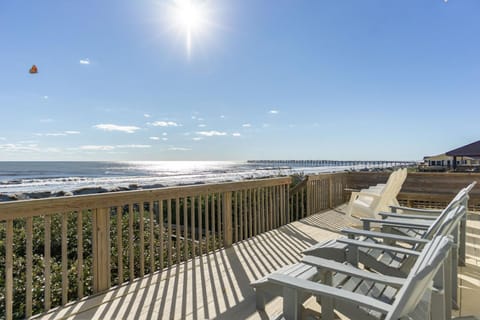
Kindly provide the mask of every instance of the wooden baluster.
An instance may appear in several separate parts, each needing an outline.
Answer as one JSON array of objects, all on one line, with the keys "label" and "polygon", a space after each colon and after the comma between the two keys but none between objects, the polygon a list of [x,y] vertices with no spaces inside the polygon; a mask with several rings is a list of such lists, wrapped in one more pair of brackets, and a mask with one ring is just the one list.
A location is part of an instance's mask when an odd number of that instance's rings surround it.
[{"label": "wooden baluster", "polygon": [[178,265],[181,261],[181,251],[180,244],[181,236],[180,217],[180,199],[176,197],[175,202],[176,206],[175,208],[176,220],[175,225],[176,223],[176,230],[175,234],[176,238],[175,240],[176,246],[176,262]]},{"label": "wooden baluster", "polygon": [[6,319],[11,320],[13,317],[13,241],[14,237],[13,230],[13,220],[10,219],[6,221],[6,231],[5,254],[5,297]]},{"label": "wooden baluster", "polygon": [[206,242],[206,246],[205,253],[207,253],[209,252],[210,242],[210,233],[209,226],[210,228],[209,219],[209,214],[210,216],[209,207],[209,196],[207,193],[204,197],[205,209],[205,228]]},{"label": "wooden baluster", "polygon": [[26,220],[26,302],[26,316],[31,318],[32,314],[32,284],[33,276],[32,278],[33,268],[33,218],[29,216]]},{"label": "wooden baluster", "polygon": [[217,241],[216,232],[215,220],[216,218],[216,212],[215,207],[216,195],[214,192],[211,196],[211,215],[212,219],[211,223],[212,229],[212,240],[213,238],[212,245],[212,250],[215,250]]},{"label": "wooden baluster", "polygon": [[159,229],[160,227],[159,236],[159,256],[160,269],[161,271],[164,267],[164,256],[165,252],[164,243],[164,207],[163,205],[164,201],[159,199],[158,203],[159,223]]},{"label": "wooden baluster", "polygon": [[51,307],[51,216],[46,214],[45,219],[45,233],[44,256],[44,264],[45,262],[44,271],[45,286],[44,293],[44,306],[45,310],[49,310]]},{"label": "wooden baluster", "polygon": [[269,189],[269,210],[270,226],[270,230],[274,229],[275,228],[274,221],[273,201],[273,195],[274,189],[275,188],[271,187]]},{"label": "wooden baluster", "polygon": [[61,266],[62,278],[62,304],[65,305],[68,301],[68,256],[67,237],[68,217],[66,213],[62,213],[61,230],[61,262],[62,268]]},{"label": "wooden baluster", "polygon": [[199,242],[198,243],[199,251],[199,255],[202,255],[203,253],[202,243],[203,241],[203,230],[202,226],[203,222],[202,207],[202,196],[199,195],[198,198],[198,238]]},{"label": "wooden baluster", "polygon": [[239,218],[239,236],[240,240],[244,240],[243,225],[244,210],[243,199],[243,191],[238,191],[239,201],[239,214],[238,212]]},{"label": "wooden baluster", "polygon": [[301,210],[301,214],[300,219],[305,217],[306,216],[305,207],[305,202],[304,196],[306,189],[307,188],[302,188],[301,191],[300,195],[300,199],[301,207],[300,205]]},{"label": "wooden baluster", "polygon": [[266,196],[266,189],[263,187],[261,190],[261,196],[260,205],[262,217],[262,232],[264,232],[268,231],[267,226],[266,206],[265,202]]},{"label": "wooden baluster", "polygon": [[217,213],[217,247],[221,249],[224,240],[224,236],[222,228],[222,197],[220,193],[216,193]]},{"label": "wooden baluster", "polygon": [[222,195],[222,202],[223,210],[222,208],[223,216],[223,245],[227,248],[232,246],[233,233],[232,226],[232,192],[224,192]]},{"label": "wooden baluster", "polygon": [[123,273],[123,252],[122,231],[123,219],[122,221],[123,213],[123,209],[121,206],[117,206],[116,209],[116,218],[117,226],[116,224],[117,231],[116,229],[117,251],[117,258],[118,280],[118,284],[122,284],[124,280]]},{"label": "wooden baluster", "polygon": [[139,210],[139,234],[140,246],[139,250],[140,260],[140,277],[143,277],[145,273],[145,255],[144,248],[145,250],[144,228],[145,230],[144,221],[144,205],[143,201],[138,202]]},{"label": "wooden baluster", "polygon": [[193,259],[196,255],[196,247],[195,243],[196,239],[195,234],[196,229],[195,218],[195,206],[196,198],[197,197],[193,196],[191,198],[191,222],[190,226],[191,234],[191,255]]},{"label": "wooden baluster", "polygon": [[233,193],[234,201],[234,207],[233,212],[234,216],[233,219],[234,237],[235,242],[238,242],[239,239],[238,234],[238,194],[235,190]]},{"label": "wooden baluster", "polygon": [[258,233],[259,222],[258,219],[259,217],[257,207],[257,200],[258,194],[257,189],[253,189],[252,191],[253,197],[253,223],[254,221],[253,231],[254,235],[257,235]]},{"label": "wooden baluster", "polygon": [[244,224],[244,239],[248,239],[249,235],[248,234],[248,209],[247,194],[247,190],[244,190],[242,191],[243,195],[243,206]]},{"label": "wooden baluster", "polygon": [[128,232],[129,236],[128,240],[129,252],[129,281],[133,281],[135,277],[134,272],[134,223],[134,211],[133,204],[129,204],[129,217]]},{"label": "wooden baluster", "polygon": [[93,259],[93,289],[94,293],[102,292],[110,288],[111,277],[110,270],[110,208],[96,208],[93,213],[93,227],[92,232],[93,239],[92,243]]},{"label": "wooden baluster", "polygon": [[285,222],[286,224],[290,223],[291,219],[290,215],[289,217],[290,207],[290,201],[288,193],[289,185],[283,185],[281,186],[282,190],[282,194],[283,202],[282,200],[283,205],[285,218]]},{"label": "wooden baluster", "polygon": [[262,219],[261,200],[261,188],[256,188],[255,192],[256,196],[255,198],[256,200],[256,207],[255,205],[256,210],[257,220],[257,234],[261,234],[263,232],[262,229]]},{"label": "wooden baluster", "polygon": [[184,261],[186,261],[189,259],[188,252],[189,254],[188,245],[188,219],[187,215],[188,205],[188,197],[184,197],[183,200],[183,223],[184,231],[183,229],[184,241]]},{"label": "wooden baluster", "polygon": [[248,212],[249,237],[252,237],[253,235],[253,224],[254,226],[253,217],[253,207],[252,190],[250,189],[248,189]]},{"label": "wooden baluster", "polygon": [[153,201],[150,201],[149,204],[149,245],[150,265],[150,273],[153,273],[155,270],[155,264],[154,245],[154,239],[155,235],[154,228],[154,214]]},{"label": "wooden baluster", "polygon": [[83,298],[84,294],[84,287],[83,264],[83,210],[79,210],[77,218],[77,290],[78,298]]},{"label": "wooden baluster", "polygon": [[287,219],[285,207],[285,192],[284,185],[280,185],[279,187],[280,195],[280,200],[279,198],[280,203],[280,207],[282,224],[283,225],[287,224]]},{"label": "wooden baluster", "polygon": [[167,199],[167,238],[168,236],[167,243],[167,248],[168,264],[169,268],[173,264],[172,257],[172,216],[171,199]]}]

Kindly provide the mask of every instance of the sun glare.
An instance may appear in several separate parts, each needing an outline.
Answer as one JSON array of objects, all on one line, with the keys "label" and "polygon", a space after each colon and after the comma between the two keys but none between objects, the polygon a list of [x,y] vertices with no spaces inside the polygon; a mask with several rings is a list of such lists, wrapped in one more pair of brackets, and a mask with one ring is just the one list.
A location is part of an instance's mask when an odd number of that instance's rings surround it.
[{"label": "sun glare", "polygon": [[172,4],[169,11],[170,19],[171,23],[178,34],[185,38],[185,45],[188,56],[190,57],[194,40],[198,40],[207,30],[209,25],[209,9],[207,6],[207,2],[202,0],[175,0]]}]

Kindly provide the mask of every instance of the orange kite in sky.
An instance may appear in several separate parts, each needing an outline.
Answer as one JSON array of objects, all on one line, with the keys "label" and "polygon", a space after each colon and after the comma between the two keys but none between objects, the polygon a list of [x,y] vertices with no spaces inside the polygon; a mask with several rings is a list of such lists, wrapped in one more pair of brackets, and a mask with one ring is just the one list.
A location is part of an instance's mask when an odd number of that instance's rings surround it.
[{"label": "orange kite in sky", "polygon": [[38,73],[38,69],[36,65],[34,65],[30,68],[29,72],[30,74],[34,74]]}]

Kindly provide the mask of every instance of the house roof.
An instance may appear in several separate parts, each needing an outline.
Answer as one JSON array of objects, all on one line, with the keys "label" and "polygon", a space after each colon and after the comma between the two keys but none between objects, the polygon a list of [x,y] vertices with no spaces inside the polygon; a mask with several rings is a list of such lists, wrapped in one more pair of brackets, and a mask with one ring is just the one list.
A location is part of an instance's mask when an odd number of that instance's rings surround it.
[{"label": "house roof", "polygon": [[447,152],[446,155],[453,156],[462,156],[479,157],[480,155],[480,140],[475,142],[474,142],[458,148]]}]

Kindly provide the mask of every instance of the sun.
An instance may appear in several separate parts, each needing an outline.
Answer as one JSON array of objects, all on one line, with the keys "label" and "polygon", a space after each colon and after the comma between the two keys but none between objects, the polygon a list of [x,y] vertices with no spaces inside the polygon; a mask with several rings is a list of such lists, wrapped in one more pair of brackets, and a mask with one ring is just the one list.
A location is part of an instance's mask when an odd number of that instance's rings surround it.
[{"label": "sun", "polygon": [[185,45],[188,56],[190,57],[192,50],[193,42],[200,39],[208,30],[210,23],[210,16],[209,18],[210,9],[207,2],[202,0],[174,0],[169,7],[169,17],[170,23],[175,31],[183,37],[185,37]]}]

